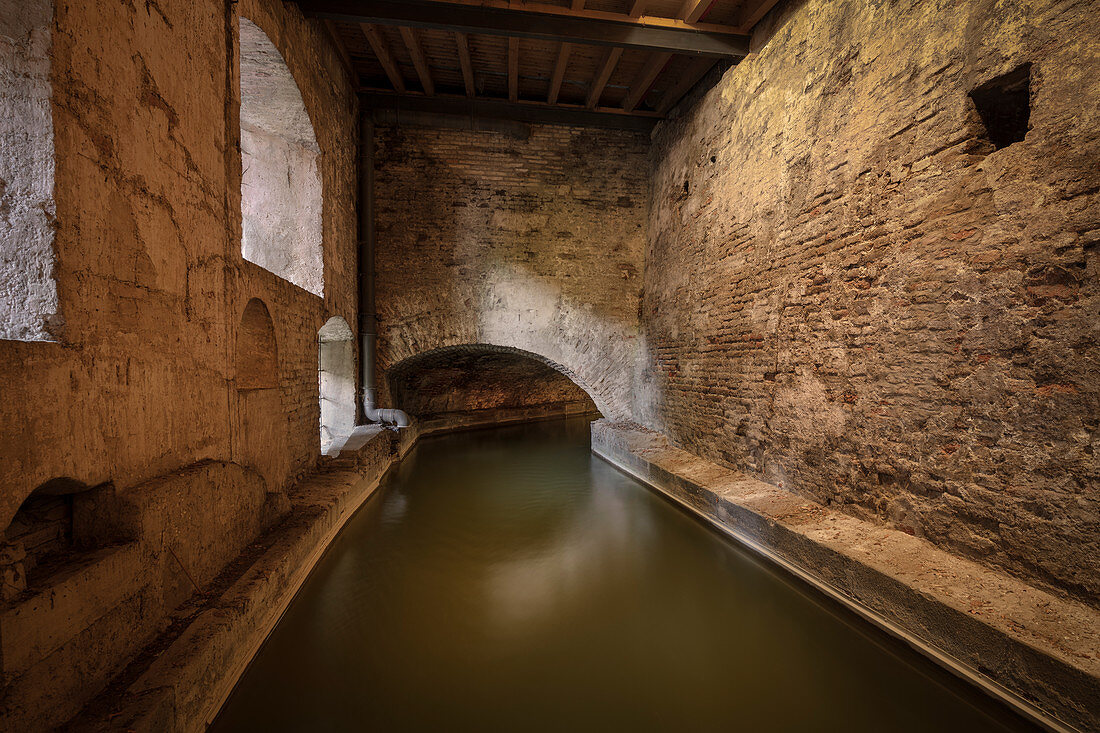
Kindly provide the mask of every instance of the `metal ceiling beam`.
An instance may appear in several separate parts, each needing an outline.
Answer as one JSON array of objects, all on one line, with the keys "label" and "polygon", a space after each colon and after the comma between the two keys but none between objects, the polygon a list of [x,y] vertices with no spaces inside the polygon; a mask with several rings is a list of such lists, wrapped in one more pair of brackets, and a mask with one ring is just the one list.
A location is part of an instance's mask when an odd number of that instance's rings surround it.
[{"label": "metal ceiling beam", "polygon": [[501,119],[537,124],[548,124],[632,130],[648,133],[659,119],[654,115],[628,115],[609,110],[588,110],[578,106],[549,105],[545,103],[529,102],[511,103],[503,100],[469,99],[461,96],[439,95],[430,98],[420,95],[400,95],[384,91],[365,90],[360,92],[360,101],[364,108],[394,110],[398,113],[398,120],[401,111],[417,114],[432,113],[470,118]]},{"label": "metal ceiling beam", "polygon": [[639,19],[622,16],[616,19],[584,17],[424,0],[297,0],[306,16],[350,22],[434,29],[525,38],[557,42],[566,42],[721,58],[742,58],[748,54],[749,38],[740,34],[693,28],[648,24]]}]

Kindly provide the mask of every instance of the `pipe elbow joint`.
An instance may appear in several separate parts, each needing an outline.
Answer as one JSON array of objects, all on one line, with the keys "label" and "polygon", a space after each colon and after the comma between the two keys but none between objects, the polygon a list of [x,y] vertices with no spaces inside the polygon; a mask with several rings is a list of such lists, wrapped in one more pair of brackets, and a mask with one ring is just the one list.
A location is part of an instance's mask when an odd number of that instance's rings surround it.
[{"label": "pipe elbow joint", "polygon": [[380,423],[387,426],[392,426],[398,429],[410,427],[410,419],[407,413],[400,409],[384,408],[376,408],[369,405],[364,407],[364,417],[371,422]]}]

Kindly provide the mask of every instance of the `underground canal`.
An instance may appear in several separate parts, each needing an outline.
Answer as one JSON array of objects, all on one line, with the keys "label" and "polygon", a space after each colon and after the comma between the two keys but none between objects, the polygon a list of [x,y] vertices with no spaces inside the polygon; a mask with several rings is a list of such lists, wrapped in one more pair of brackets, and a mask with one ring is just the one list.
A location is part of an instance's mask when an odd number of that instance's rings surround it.
[{"label": "underground canal", "polygon": [[587,421],[575,419],[448,435],[424,440],[339,534],[248,668],[215,721],[212,730],[547,731],[1013,731],[1030,729],[1025,723],[919,655],[769,567],[589,452]]}]

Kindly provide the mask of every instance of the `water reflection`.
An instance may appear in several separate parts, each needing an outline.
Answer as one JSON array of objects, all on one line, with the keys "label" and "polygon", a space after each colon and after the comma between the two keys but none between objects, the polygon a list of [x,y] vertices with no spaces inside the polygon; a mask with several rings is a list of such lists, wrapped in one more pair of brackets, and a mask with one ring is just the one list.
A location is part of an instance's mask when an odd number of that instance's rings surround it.
[{"label": "water reflection", "polygon": [[585,422],[568,421],[462,434],[424,441],[406,461],[383,492],[356,515],[326,554],[240,683],[216,722],[215,730],[543,731],[951,731],[1022,730],[1022,726],[923,661],[827,610],[756,561],[588,453]]}]

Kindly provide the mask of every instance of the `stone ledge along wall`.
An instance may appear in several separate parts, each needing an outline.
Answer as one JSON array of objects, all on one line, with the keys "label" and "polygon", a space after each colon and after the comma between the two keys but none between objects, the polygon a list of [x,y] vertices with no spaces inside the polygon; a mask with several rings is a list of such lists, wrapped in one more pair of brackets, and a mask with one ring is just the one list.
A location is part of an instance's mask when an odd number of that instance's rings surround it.
[{"label": "stone ledge along wall", "polygon": [[[95,490],[72,494],[73,554],[53,576],[33,578],[24,592],[0,596],[0,728],[30,730],[53,726],[74,713],[137,649],[166,623],[166,615],[286,510],[285,489],[319,461],[317,331],[332,314],[356,321],[356,94],[322,23],[306,21],[294,5],[274,0],[162,0],[146,3],[57,1],[52,6],[50,72],[55,158],[55,277],[60,317],[50,320],[57,343],[0,341],[0,533],[36,487]],[[241,15],[256,22],[280,50],[298,85],[318,139],[324,197],[324,298],[306,292],[241,258],[241,181],[237,28]],[[283,440],[270,465],[251,465],[240,451],[242,422],[235,385],[239,323],[250,299],[262,299],[273,323],[278,357],[270,414],[260,415]],[[0,571],[7,582],[19,563],[18,552],[0,536]],[[76,605],[80,613],[50,611]],[[0,0],[3,7],[33,0]]]},{"label": "stone ledge along wall", "polygon": [[[1100,596],[1100,433],[1100,296],[1100,15],[1091,3],[811,0],[784,5],[757,30],[753,53],[655,133],[654,180],[643,311],[648,367],[636,407],[637,417],[688,449],[858,516],[878,520],[972,558],[1092,603]],[[1029,62],[1031,126],[1024,140],[996,150],[968,93],[983,83]]]},{"label": "stone ledge along wall", "polygon": [[559,366],[590,394],[604,415],[621,418],[629,414],[636,349],[649,192],[648,137],[637,133],[532,125],[528,138],[502,131],[380,127],[376,129],[376,258],[380,366],[387,368],[407,358],[442,347],[477,344],[513,347],[535,353]]}]

